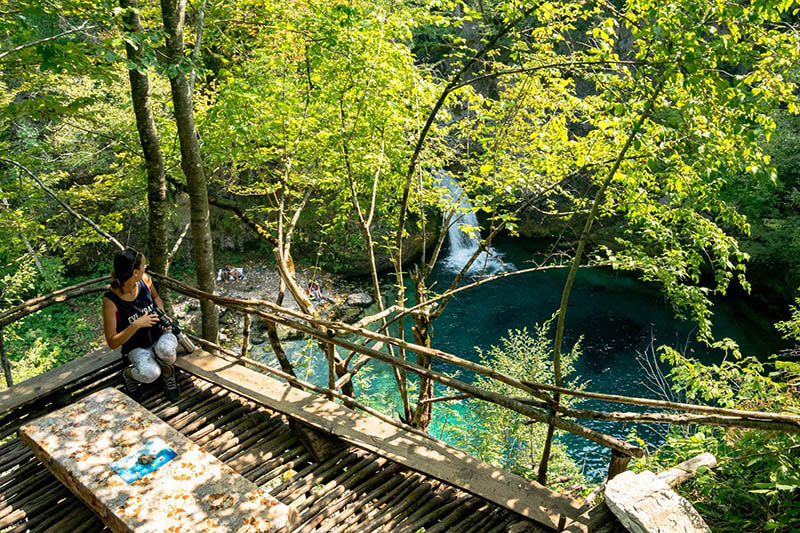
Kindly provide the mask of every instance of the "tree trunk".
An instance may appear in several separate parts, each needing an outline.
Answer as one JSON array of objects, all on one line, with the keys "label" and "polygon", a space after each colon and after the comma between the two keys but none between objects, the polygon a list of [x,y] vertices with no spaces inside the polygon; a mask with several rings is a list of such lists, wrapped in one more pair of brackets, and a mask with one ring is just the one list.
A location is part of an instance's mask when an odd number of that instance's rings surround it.
[{"label": "tree trunk", "polygon": [[251,315],[246,313],[244,317],[243,336],[241,355],[244,358],[246,358],[248,353],[250,337],[251,329]]},{"label": "tree trunk", "polygon": [[[413,412],[412,426],[426,431],[432,420],[433,403],[427,400],[433,399],[434,389],[434,381],[420,374],[420,385],[417,405]],[[433,334],[433,322],[430,315],[426,312],[421,312],[413,315],[412,335],[415,343],[426,348],[430,348]],[[426,273],[424,261],[420,268],[412,270],[411,278],[415,286],[415,294],[418,305],[428,302],[428,292],[425,281]],[[431,369],[431,358],[428,354],[416,353],[417,363],[427,370]],[[421,311],[425,310],[424,306]]]},{"label": "tree trunk", "polygon": [[[149,222],[148,237],[148,249],[150,270],[165,276],[168,257],[167,230],[167,198],[165,166],[160,148],[152,110],[148,75],[134,68],[129,70],[129,76],[132,100],[138,133],[144,156],[148,183],[147,189]],[[123,18],[126,32],[142,34],[143,30],[139,16],[137,0],[119,0],[120,6],[124,11]],[[143,56],[143,46],[135,47],[126,41],[126,51],[128,59],[139,66]],[[159,291],[166,307],[171,310],[168,291]]]},{"label": "tree trunk", "polygon": [[[652,110],[656,99],[666,81],[662,79],[654,90],[652,95],[647,103],[645,111],[640,114],[627,138],[625,143],[596,193],[588,216],[578,242],[575,255],[563,290],[558,316],[555,338],[553,346],[553,369],[555,386],[561,387],[563,380],[561,368],[561,353],[567,308],[571,289],[581,262],[583,251],[591,231],[593,223],[599,212],[601,202],[610,183],[648,115]],[[547,472],[549,457],[554,431],[554,425],[550,423],[536,480],[542,485],[546,485]],[[560,394],[556,393],[553,398],[558,405],[560,399]],[[551,415],[558,416],[557,412],[550,410]]]},{"label": "tree trunk", "polygon": [[[336,377],[340,378],[347,374],[348,370],[344,363],[344,360],[339,356],[335,345],[331,343],[325,343],[322,347],[326,352],[326,354],[330,353],[328,359],[333,361],[334,367],[334,373]],[[343,394],[352,398],[355,398],[354,386],[351,380],[349,380],[342,384],[341,390]]]},{"label": "tree trunk", "polygon": [[[190,87],[185,75],[180,69],[184,59],[183,30],[186,0],[160,0],[166,37],[166,48],[170,63],[168,71],[181,151],[181,166],[187,180],[191,207],[191,222],[197,282],[202,291],[214,294],[215,290],[215,280],[213,260],[213,252],[209,216],[208,192],[194,120]],[[212,301],[201,301],[202,321],[202,336],[208,340],[217,343],[218,333],[218,312]]]},{"label": "tree trunk", "polygon": [[280,339],[277,333],[275,323],[267,321],[266,324],[268,339],[271,347],[283,371],[291,376],[296,377],[291,363],[282,347]]},{"label": "tree trunk", "polygon": [[[29,253],[33,259],[38,271],[40,275],[44,275],[43,267],[37,255],[30,242],[24,234],[20,233],[20,236],[24,243]],[[8,207],[7,202],[6,203],[6,207]]]},{"label": "tree trunk", "polygon": [[[417,428],[426,431],[432,420],[432,402],[424,401],[433,398],[434,386],[434,381],[424,376],[420,376],[420,385],[417,406],[414,411],[413,421],[412,425]],[[417,315],[414,319],[415,324],[411,327],[414,338],[416,344],[429,348],[431,345],[431,339],[432,325],[424,315]],[[427,369],[431,369],[431,357],[421,353],[417,353],[417,364]]]},{"label": "tree trunk", "polygon": [[[290,253],[283,254],[279,245],[272,250],[282,279],[300,308],[303,312],[311,315],[318,316],[318,312],[304,289],[299,286],[296,279],[296,273],[293,260]],[[320,342],[319,346],[329,362],[329,382],[332,375],[341,377],[348,373],[342,359],[338,355],[335,346],[331,343]],[[348,381],[342,385],[342,392],[348,396],[355,397],[352,381]],[[277,334],[273,334],[270,340],[274,350],[279,341],[273,343],[273,337],[277,340]],[[271,332],[268,327],[268,334]]]}]

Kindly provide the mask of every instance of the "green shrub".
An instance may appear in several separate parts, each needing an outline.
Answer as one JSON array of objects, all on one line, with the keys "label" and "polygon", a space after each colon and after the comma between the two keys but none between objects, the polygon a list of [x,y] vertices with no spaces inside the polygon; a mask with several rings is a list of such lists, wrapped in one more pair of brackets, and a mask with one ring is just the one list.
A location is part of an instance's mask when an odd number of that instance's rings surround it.
[{"label": "green shrub", "polygon": [[46,308],[22,320],[4,328],[5,348],[12,363],[15,384],[28,379],[83,355],[92,349],[92,341],[98,338],[100,331],[101,309],[100,296],[96,294]]},{"label": "green shrub", "polygon": [[[468,402],[468,408],[461,412],[462,420],[457,420],[458,435],[454,437],[462,448],[492,464],[531,479],[536,479],[536,473],[547,431],[546,424],[526,424],[528,418],[516,412],[489,402],[474,400]],[[552,363],[552,343],[548,335],[550,321],[542,325],[536,325],[532,334],[525,329],[509,331],[499,346],[493,346],[486,352],[478,349],[481,362],[493,369],[521,379],[553,384]],[[548,470],[548,478],[553,479],[564,477],[572,485],[583,481],[578,467],[568,455],[566,447],[555,441],[553,445]],[[522,392],[505,384],[479,375],[475,382],[481,388],[507,396],[521,396]],[[574,372],[574,363],[581,354],[578,345],[562,356],[562,366],[565,377]],[[572,388],[582,388],[576,379],[565,382],[565,386]],[[566,398],[565,405],[571,401]]]},{"label": "green shrub", "polygon": [[[700,426],[688,429],[673,427],[664,445],[645,461],[647,468],[656,471],[669,467],[703,452],[710,452],[718,459],[718,466],[712,470],[703,470],[692,480],[677,489],[692,502],[714,531],[774,531],[787,532],[800,530],[800,435],[768,431]],[[734,350],[732,358],[718,365],[707,365],[667,349],[664,354],[674,367],[671,375],[675,389],[686,393],[687,397],[739,409],[800,414],[797,392],[800,384],[800,367],[797,363],[776,361],[765,365],[751,358],[744,358]]]}]

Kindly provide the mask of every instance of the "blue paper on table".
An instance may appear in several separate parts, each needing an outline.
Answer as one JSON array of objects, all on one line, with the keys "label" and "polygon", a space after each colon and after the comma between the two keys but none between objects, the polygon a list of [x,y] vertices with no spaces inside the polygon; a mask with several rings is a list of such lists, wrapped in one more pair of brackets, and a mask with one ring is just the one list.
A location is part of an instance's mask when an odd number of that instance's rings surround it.
[{"label": "blue paper on table", "polygon": [[148,442],[140,448],[126,456],[110,464],[111,468],[128,484],[159,468],[178,455],[161,439],[157,437]]}]

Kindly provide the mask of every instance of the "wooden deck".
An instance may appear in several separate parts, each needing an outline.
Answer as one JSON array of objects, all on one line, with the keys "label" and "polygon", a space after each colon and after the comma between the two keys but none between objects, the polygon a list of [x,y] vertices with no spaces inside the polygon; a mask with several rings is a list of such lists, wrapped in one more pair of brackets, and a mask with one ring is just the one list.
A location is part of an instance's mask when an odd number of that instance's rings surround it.
[{"label": "wooden deck", "polygon": [[[548,531],[522,515],[429,476],[410,469],[372,451],[351,445],[323,462],[314,462],[290,427],[286,417],[249,398],[201,378],[182,374],[180,380],[184,396],[175,406],[165,401],[160,393],[153,391],[141,403],[153,413],[251,481],[266,488],[283,503],[292,504],[300,514],[300,525],[294,531],[369,532],[373,531],[410,532],[455,532]],[[66,385],[48,388],[40,384],[39,395],[26,398],[24,405],[14,405],[0,417],[0,438],[8,438],[0,447],[0,532],[42,531],[53,532],[104,531],[104,526],[91,511],[52,476],[15,435],[16,429],[24,422],[109,385],[119,385],[119,361],[115,360],[101,367],[91,366],[89,373]]]},{"label": "wooden deck", "polygon": [[497,468],[429,435],[421,435],[355,411],[317,394],[310,394],[228,360],[200,351],[180,358],[177,365],[192,374],[209,380],[312,427],[318,428],[358,447],[470,492],[482,498],[516,512],[550,528],[556,528],[562,519],[575,518],[581,514],[579,505],[575,500],[558,494],[535,482]]}]

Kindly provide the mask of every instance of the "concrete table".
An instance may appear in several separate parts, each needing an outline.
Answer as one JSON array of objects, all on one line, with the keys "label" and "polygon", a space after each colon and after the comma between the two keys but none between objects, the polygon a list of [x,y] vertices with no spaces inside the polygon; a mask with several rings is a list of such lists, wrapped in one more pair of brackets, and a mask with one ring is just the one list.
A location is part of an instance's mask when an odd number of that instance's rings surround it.
[{"label": "concrete table", "polygon": [[[297,513],[205,451],[124,394],[112,388],[106,388],[75,403],[22,426],[19,431],[20,438],[60,481],[96,512],[113,532],[157,532],[264,533],[278,530],[297,521]],[[157,469],[129,483],[111,468],[111,463],[136,452],[153,439],[160,439],[178,455]]]}]

